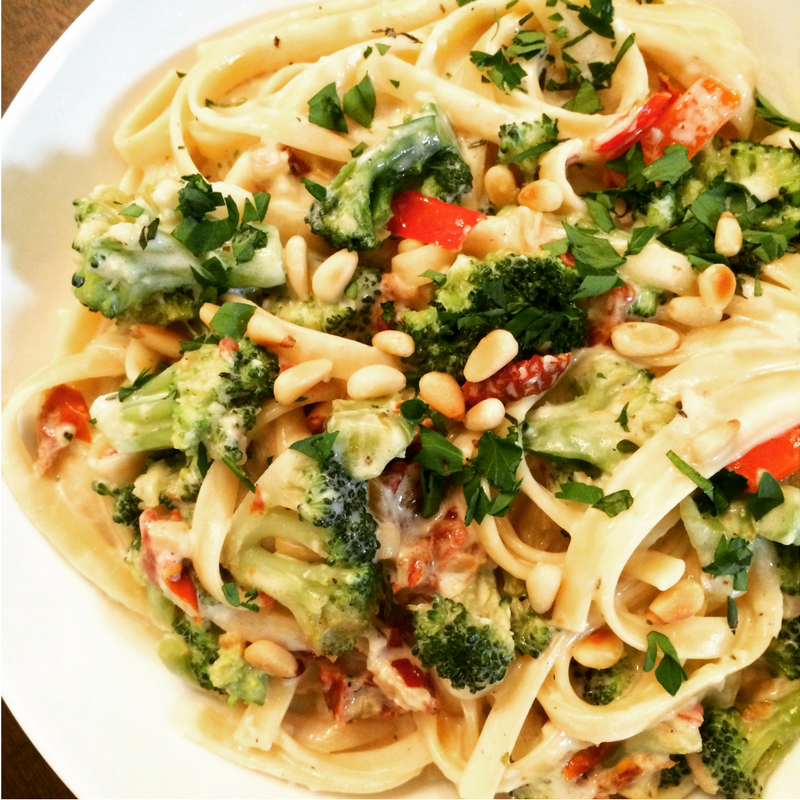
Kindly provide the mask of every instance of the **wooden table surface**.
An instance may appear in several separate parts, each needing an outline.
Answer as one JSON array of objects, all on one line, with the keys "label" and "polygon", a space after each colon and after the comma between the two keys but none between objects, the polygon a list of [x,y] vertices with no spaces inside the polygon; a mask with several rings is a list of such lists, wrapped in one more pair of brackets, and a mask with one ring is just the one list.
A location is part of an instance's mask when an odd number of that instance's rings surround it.
[{"label": "wooden table surface", "polygon": [[[69,25],[89,4],[91,0],[2,0],[2,112],[4,113],[34,68]],[[19,726],[4,702],[2,708],[2,798],[71,798],[75,797],[46,763]]]}]

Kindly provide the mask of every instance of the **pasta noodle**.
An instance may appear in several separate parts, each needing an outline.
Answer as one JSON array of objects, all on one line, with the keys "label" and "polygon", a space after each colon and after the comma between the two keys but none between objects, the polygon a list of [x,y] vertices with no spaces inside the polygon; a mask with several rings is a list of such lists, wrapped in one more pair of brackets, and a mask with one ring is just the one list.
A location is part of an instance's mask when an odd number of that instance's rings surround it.
[{"label": "pasta noodle", "polygon": [[[686,797],[697,785],[734,798],[760,792],[776,758],[734,772],[715,758],[717,720],[749,732],[784,714],[772,752],[789,750],[798,726],[797,604],[800,533],[800,156],[795,148],[758,143],[784,118],[756,93],[757,66],[733,20],[712,7],[674,0],[435,0],[337,0],[276,15],[200,47],[189,72],[169,72],[118,126],[113,142],[128,167],[121,180],[77,201],[76,308],[67,312],[52,363],[19,385],[3,411],[4,480],[31,519],[79,571],[112,597],[163,628],[159,656],[199,689],[185,720],[186,734],[237,763],[327,794],[374,795],[441,773],[463,797]],[[798,124],[785,118],[787,143]]]}]

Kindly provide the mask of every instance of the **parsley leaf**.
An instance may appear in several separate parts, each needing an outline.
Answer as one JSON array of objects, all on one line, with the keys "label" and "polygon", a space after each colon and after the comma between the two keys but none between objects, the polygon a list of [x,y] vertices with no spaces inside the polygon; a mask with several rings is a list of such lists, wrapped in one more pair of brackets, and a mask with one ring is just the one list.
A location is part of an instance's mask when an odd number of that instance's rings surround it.
[{"label": "parsley leaf", "polygon": [[216,312],[210,322],[210,326],[214,333],[221,338],[241,339],[245,334],[248,322],[255,312],[255,307],[244,303],[226,302]]},{"label": "parsley leaf", "polygon": [[376,43],[376,47],[382,57],[384,55],[390,50],[391,46],[384,43]]},{"label": "parsley leaf", "polygon": [[547,46],[544,32],[531,30],[522,30],[515,35],[510,46],[506,50],[507,55],[511,57],[523,58],[528,60],[541,55],[547,51]]},{"label": "parsley leaf", "polygon": [[463,454],[461,450],[450,442],[442,435],[422,425],[419,430],[421,443],[421,450],[414,459],[415,462],[441,476],[447,476],[460,471],[463,467]]},{"label": "parsley leaf", "polygon": [[232,252],[237,263],[245,263],[253,259],[256,250],[265,247],[267,243],[267,233],[248,224],[240,227],[231,239]]},{"label": "parsley leaf", "polygon": [[626,403],[622,409],[619,416],[615,421],[620,424],[625,432],[630,432],[628,425],[628,419],[627,410],[630,403]]},{"label": "parsley leaf", "polygon": [[594,114],[604,109],[596,89],[592,83],[588,81],[582,81],[578,87],[576,95],[564,105],[564,109],[584,114]]},{"label": "parsley leaf", "polygon": [[[186,216],[171,234],[196,256],[220,247],[234,235],[239,222],[239,213],[235,202],[232,197],[228,196],[223,200],[229,214],[226,218],[217,220]],[[212,195],[220,195],[215,191]]]},{"label": "parsley leaf", "polygon": [[309,113],[308,118],[311,123],[330,130],[344,133],[348,132],[348,128],[336,89],[336,84],[332,82],[324,87],[308,100]]},{"label": "parsley leaf", "polygon": [[259,591],[255,588],[250,589],[245,595],[245,599],[240,601],[238,585],[234,582],[227,582],[222,585],[222,590],[225,597],[229,604],[234,607],[241,607],[254,612],[259,612],[259,606],[251,602],[257,598]]},{"label": "parsley leaf", "polygon": [[132,394],[139,390],[147,383],[155,377],[155,373],[149,372],[151,371],[145,367],[138,375],[130,385],[122,388],[118,391],[118,397],[119,401],[123,401]]},{"label": "parsley leaf", "polygon": [[693,168],[687,154],[687,148],[681,144],[673,144],[664,148],[664,155],[649,164],[642,170],[642,174],[648,181],[653,182],[661,181],[673,184],[683,175]]},{"label": "parsley leaf", "polygon": [[655,671],[655,675],[658,681],[670,695],[675,696],[680,688],[682,682],[688,680],[688,676],[681,665],[674,647],[668,637],[661,633],[652,630],[647,636],[648,645],[643,666],[645,673],[653,670],[656,661],[657,651],[660,647],[663,654],[662,658]]},{"label": "parsley leaf", "polygon": [[628,247],[624,256],[636,255],[642,251],[649,242],[658,232],[659,228],[656,226],[640,226],[632,229],[631,236]]},{"label": "parsley leaf", "polygon": [[376,97],[373,82],[368,73],[363,79],[344,94],[342,105],[345,114],[365,128],[371,128],[376,106]]},{"label": "parsley leaf", "polygon": [[327,188],[307,178],[302,177],[301,182],[314,199],[321,202],[325,200],[327,193]]},{"label": "parsley leaf", "polygon": [[738,537],[729,538],[725,536],[721,536],[714,555],[714,560],[709,564],[703,567],[703,571],[714,576],[729,575],[733,576],[733,588],[737,591],[746,591],[748,586],[748,572],[753,556],[752,543],[745,539]]},{"label": "parsley leaf", "polygon": [[730,630],[735,633],[738,626],[738,609],[735,600],[732,596],[727,596],[727,620]]},{"label": "parsley leaf", "polygon": [[135,202],[132,202],[127,205],[120,211],[120,215],[131,218],[138,218],[143,212],[144,214],[144,209]]},{"label": "parsley leaf", "polygon": [[704,493],[710,503],[697,502],[701,513],[708,513],[714,516],[728,508],[732,499],[743,491],[747,483],[746,479],[734,472],[726,469],[721,470],[709,479],[704,477],[671,450],[666,453],[673,465],[694,482]]},{"label": "parsley leaf", "polygon": [[509,92],[519,88],[522,92],[526,91],[520,87],[522,80],[527,76],[524,70],[519,64],[508,61],[502,49],[493,54],[473,50],[470,54],[470,61],[481,71],[486,73],[482,80],[486,82],[493,82],[501,91]]},{"label": "parsley leaf", "polygon": [[560,499],[566,499],[587,504],[601,511],[611,518],[633,506],[634,499],[628,490],[621,490],[606,496],[601,487],[571,481],[561,484],[560,490],[555,496]]},{"label": "parsley leaf", "polygon": [[247,476],[239,465],[234,461],[232,457],[228,455],[224,455],[222,458],[223,463],[234,473],[239,480],[251,493],[255,494],[256,488],[252,481]]},{"label": "parsley leaf", "polygon": [[767,513],[784,503],[784,496],[781,487],[772,475],[768,471],[763,471],[760,476],[757,493],[747,495],[746,502],[749,510],[756,521],[761,520]]},{"label": "parsley leaf", "polygon": [[307,437],[292,444],[289,448],[300,452],[307,456],[320,463],[325,462],[331,455],[338,432],[333,432],[318,434]]},{"label": "parsley leaf", "polygon": [[756,115],[764,119],[768,122],[778,127],[787,127],[794,131],[800,131],[800,122],[784,115],[779,111],[758,91],[756,94],[756,107],[755,111]]},{"label": "parsley leaf", "polygon": [[161,220],[157,217],[148,224],[148,225],[142,228],[139,240],[139,243],[142,250],[146,248],[148,243],[156,237],[160,221]]}]

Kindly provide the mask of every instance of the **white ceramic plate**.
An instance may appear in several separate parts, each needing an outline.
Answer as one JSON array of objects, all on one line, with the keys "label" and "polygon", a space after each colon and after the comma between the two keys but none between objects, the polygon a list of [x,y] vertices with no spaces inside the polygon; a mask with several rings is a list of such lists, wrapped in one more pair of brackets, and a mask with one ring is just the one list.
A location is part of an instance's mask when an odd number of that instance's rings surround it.
[{"label": "white ceramic plate", "polygon": [[[3,485],[2,632],[3,695],[22,726],[50,764],[78,797],[242,797],[310,797],[308,792],[234,765],[188,741],[181,733],[178,709],[191,691],[161,665],[154,651],[155,638],[142,621],[109,601],[70,567],[29,524]],[[223,30],[286,4],[286,0],[96,0],[47,55],[14,101],[2,122],[3,182],[2,299],[3,391],[4,399],[22,379],[48,360],[57,328],[56,310],[73,302],[69,286],[72,264],[70,245],[74,230],[70,202],[103,182],[115,182],[125,166],[111,146],[111,134],[123,115],[165,69],[184,69],[193,63],[192,45]],[[800,27],[800,4],[795,0],[709,0],[741,21],[748,43],[762,61],[762,87],[789,112],[798,117],[800,73],[796,34]],[[797,797],[796,777],[800,751],[777,772],[767,789],[767,797]],[[450,786],[414,784],[403,789],[403,797],[454,796]]]}]

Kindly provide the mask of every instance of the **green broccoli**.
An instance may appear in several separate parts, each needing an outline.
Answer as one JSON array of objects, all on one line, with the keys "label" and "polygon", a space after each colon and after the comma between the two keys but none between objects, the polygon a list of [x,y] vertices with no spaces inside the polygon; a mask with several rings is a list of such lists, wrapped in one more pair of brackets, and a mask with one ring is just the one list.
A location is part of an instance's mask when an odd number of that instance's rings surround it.
[{"label": "green broccoli", "polygon": [[413,650],[425,669],[436,668],[439,676],[450,681],[454,688],[468,690],[475,693],[502,680],[514,656],[514,639],[511,631],[508,605],[502,602],[492,568],[487,568],[478,574],[468,589],[455,598],[434,594],[431,602],[411,606],[416,643]]},{"label": "green broccoli", "polygon": [[597,706],[607,705],[624,694],[632,682],[636,674],[636,668],[632,659],[628,656],[624,656],[611,667],[604,669],[596,669],[585,667],[573,661],[571,665],[571,677],[577,692],[585,702]]},{"label": "green broccoli", "polygon": [[780,631],[767,648],[764,657],[776,676],[782,675],[791,680],[800,680],[800,615],[791,618],[783,620]]},{"label": "green broccoli", "polygon": [[416,432],[416,426],[400,413],[401,399],[395,398],[365,401],[349,400],[334,400],[331,413],[326,422],[326,431],[338,433],[334,446],[346,471],[351,477],[361,480],[368,480],[380,476],[391,460],[403,457]]},{"label": "green broccoli", "polygon": [[682,202],[687,206],[693,201],[701,189],[712,186],[720,180],[742,185],[763,203],[778,198],[800,192],[800,155],[791,149],[766,145],[742,140],[735,140],[723,145],[717,141],[713,146],[702,149],[693,161],[693,176],[687,180],[683,188]]},{"label": "green broccoli", "polygon": [[197,458],[228,459],[235,465],[244,461],[247,444],[247,433],[254,424],[262,402],[272,395],[272,387],[278,370],[276,357],[247,339],[242,339],[237,346],[222,353],[216,344],[203,344],[185,353],[181,360],[154,376],[141,376],[130,388],[99,397],[91,407],[98,428],[118,452],[127,453],[175,448],[190,458],[190,471],[195,470]]},{"label": "green broccoli", "polygon": [[[201,305],[231,287],[269,288],[285,282],[280,241],[277,229],[263,223],[269,195],[254,195],[255,205],[247,198],[241,224],[236,203],[229,197],[224,199],[199,174],[184,177],[177,208],[162,208],[152,197],[127,195],[115,187],[101,186],[88,198],[75,201],[78,230],[73,246],[83,257],[72,279],[73,292],[83,305],[121,323],[142,323],[160,325],[196,318]],[[221,220],[206,217],[218,206],[226,206],[229,216]]]},{"label": "green broccoli", "polygon": [[599,476],[599,472],[610,472],[624,459],[674,418],[678,409],[672,404],[658,399],[651,389],[652,374],[610,351],[602,350],[583,358],[567,376],[568,386],[572,387],[574,399],[560,403],[545,403],[532,410],[527,417],[528,426],[524,436],[524,448],[570,471],[581,471]]},{"label": "green broccoli", "polygon": [[238,699],[247,704],[264,705],[268,683],[267,674],[253,667],[233,648],[222,647],[219,642],[220,629],[212,623],[206,621],[200,626],[181,613],[177,613],[173,624],[174,634],[166,634],[158,644],[158,653],[162,660],[171,670],[184,677],[195,682],[202,688],[228,695],[228,703],[233,706]]},{"label": "green broccoli", "polygon": [[660,789],[670,788],[679,786],[687,777],[691,775],[691,769],[685,754],[671,754],[670,757],[674,763],[673,767],[661,770],[659,774],[659,783],[658,785]]},{"label": "green broccoli", "polygon": [[658,311],[658,307],[667,302],[670,296],[667,291],[651,286],[645,286],[638,289],[636,295],[628,309],[628,315],[646,318],[654,316]]},{"label": "green broccoli", "polygon": [[117,488],[113,488],[99,481],[94,481],[91,488],[100,495],[113,497],[114,501],[112,513],[113,522],[131,527],[133,532],[132,549],[139,550],[141,546],[141,533],[139,525],[139,518],[141,513],[140,504],[140,499],[135,493],[133,483]]},{"label": "green broccoli", "polygon": [[517,653],[538,658],[550,644],[555,628],[546,620],[535,612],[528,601],[527,590],[524,582],[504,572],[502,593],[509,605],[511,620],[511,630]]},{"label": "green broccoli", "polygon": [[369,344],[374,333],[372,318],[374,304],[380,294],[381,284],[381,272],[373,267],[360,267],[338,301],[334,303],[325,302],[314,296],[304,301],[291,297],[287,291],[271,291],[262,302],[262,306],[271,313],[287,321],[301,326],[352,339]]},{"label": "green broccoli", "polygon": [[446,274],[446,281],[434,291],[430,307],[420,311],[405,311],[399,316],[398,327],[415,339],[416,351],[408,360],[410,366],[421,373],[432,371],[445,372],[461,379],[466,360],[479,341],[492,330],[504,328],[512,333],[519,343],[519,359],[528,358],[535,353],[552,354],[567,352],[582,346],[585,341],[585,312],[570,300],[582,280],[576,272],[564,266],[559,258],[545,254],[528,255],[503,253],[490,255],[483,261],[464,255],[459,256]]},{"label": "green broccoli", "polygon": [[736,708],[705,707],[703,724],[700,729],[703,746],[701,758],[718,785],[718,795],[729,798],[747,798],[762,797],[762,780],[773,769],[775,764],[797,739],[800,732],[800,688],[796,688],[783,697],[771,702],[767,714],[747,722]]},{"label": "green broccoli", "polygon": [[[264,513],[247,513],[243,522],[234,519],[232,531],[236,544],[230,545],[230,555],[222,554],[227,567],[240,585],[260,589],[289,609],[308,638],[312,648],[317,654],[338,655],[352,648],[357,638],[367,632],[373,623],[382,575],[376,561],[378,548],[377,525],[369,510],[367,483],[350,477],[332,450],[316,458],[291,449],[274,461],[265,476]],[[303,545],[319,557],[319,562],[311,563],[264,549],[260,542],[277,538]]]},{"label": "green broccoli", "polygon": [[306,217],[312,231],[321,236],[337,249],[362,250],[376,249],[388,234],[386,225],[392,216],[391,202],[394,195],[403,188],[410,188],[412,179],[421,180],[420,190],[424,195],[431,196],[453,203],[472,189],[472,173],[463,158],[450,122],[435,104],[428,103],[402,124],[392,128],[385,138],[345,165],[325,190],[318,186],[314,194],[324,192],[322,199],[315,199]]},{"label": "green broccoli", "polygon": [[776,543],[775,545],[777,556],[777,566],[779,571],[782,593],[793,596],[800,595],[800,544],[782,544]]},{"label": "green broccoli", "polygon": [[558,120],[552,120],[544,114],[540,120],[502,125],[499,130],[499,148],[497,158],[499,164],[517,163],[520,167],[525,182],[533,181],[537,176],[540,155],[552,149],[558,142]]}]

